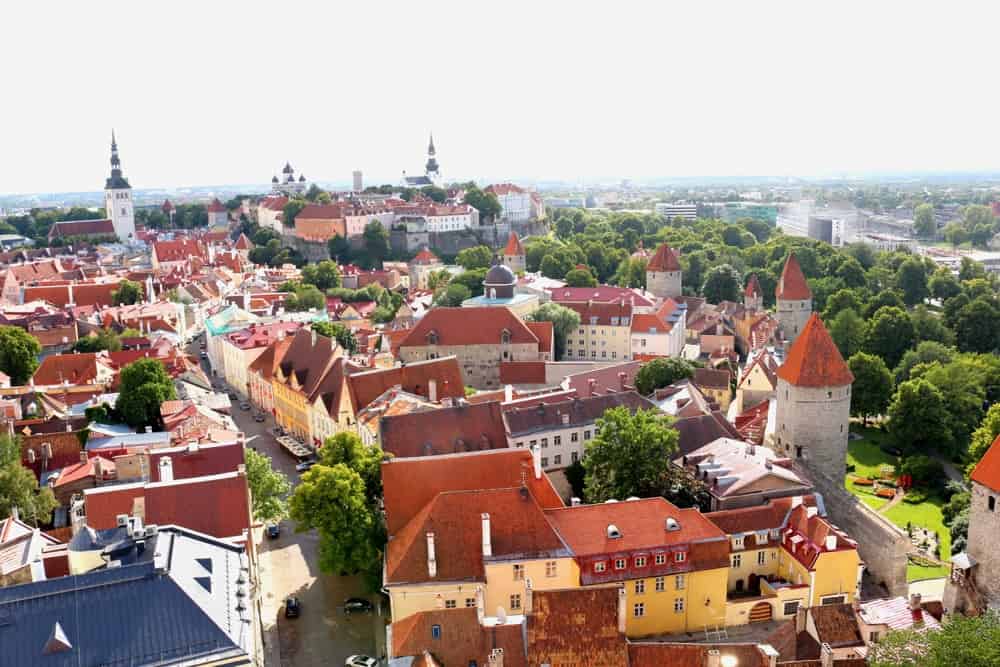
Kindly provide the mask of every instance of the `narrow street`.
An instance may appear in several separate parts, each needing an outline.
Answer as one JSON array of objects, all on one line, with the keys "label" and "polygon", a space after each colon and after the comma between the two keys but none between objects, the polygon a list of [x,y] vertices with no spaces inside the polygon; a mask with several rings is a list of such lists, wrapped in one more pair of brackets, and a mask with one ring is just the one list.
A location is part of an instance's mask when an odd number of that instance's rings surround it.
[{"label": "narrow street", "polygon": [[[266,629],[277,621],[280,651],[267,646],[268,667],[303,667],[343,665],[346,658],[355,654],[380,656],[375,647],[384,645],[384,618],[378,605],[378,596],[366,596],[360,577],[321,574],[318,565],[319,539],[315,532],[299,533],[294,530],[294,522],[285,519],[280,525],[280,536],[274,540],[264,537],[260,545],[260,578],[270,580],[262,584],[265,597],[262,601],[266,637],[274,637]],[[247,446],[270,457],[273,468],[285,474],[293,486],[298,483],[297,461],[279,445],[268,431],[275,424],[269,415],[263,423],[254,421],[255,410],[240,410],[238,399],[233,401],[232,416],[238,428],[246,434]],[[347,615],[343,612],[343,602],[350,597],[366,597],[376,605],[376,613]],[[284,618],[284,600],[292,594],[301,601],[301,617],[290,619]],[[200,351],[196,342],[187,347],[189,354],[198,357]],[[202,360],[202,365],[210,376],[207,360]],[[225,387],[221,378],[213,378],[214,382]]]}]

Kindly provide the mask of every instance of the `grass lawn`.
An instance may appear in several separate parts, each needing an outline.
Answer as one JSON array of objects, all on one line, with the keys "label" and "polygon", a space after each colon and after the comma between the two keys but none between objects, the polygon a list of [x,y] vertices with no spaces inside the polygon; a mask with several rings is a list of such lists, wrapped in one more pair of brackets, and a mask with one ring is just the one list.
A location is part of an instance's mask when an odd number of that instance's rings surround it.
[{"label": "grass lawn", "polygon": [[[908,522],[915,526],[925,527],[937,533],[940,543],[940,560],[947,562],[951,555],[950,530],[944,525],[941,510],[944,501],[938,497],[930,497],[926,502],[917,505],[901,502],[886,512],[885,516],[898,526],[905,529]],[[913,575],[924,578],[945,576],[949,569],[945,567],[923,567],[911,564],[908,568],[908,579],[912,580]]]},{"label": "grass lawn", "polygon": [[872,428],[866,429],[857,428],[856,431],[863,435],[863,439],[857,440],[849,440],[848,445],[847,463],[854,466],[854,472],[845,475],[845,488],[863,502],[873,509],[878,510],[889,501],[874,495],[873,487],[863,487],[853,484],[853,478],[858,477],[878,478],[879,470],[882,464],[897,465],[896,458],[880,449],[879,444],[886,435],[882,432]]}]

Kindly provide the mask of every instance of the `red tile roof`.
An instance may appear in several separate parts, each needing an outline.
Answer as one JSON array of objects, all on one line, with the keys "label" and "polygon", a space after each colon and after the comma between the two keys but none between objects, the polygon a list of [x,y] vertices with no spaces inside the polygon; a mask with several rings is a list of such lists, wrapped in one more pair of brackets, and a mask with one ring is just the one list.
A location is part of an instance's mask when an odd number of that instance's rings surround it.
[{"label": "red tile roof", "polygon": [[284,337],[291,338],[302,326],[302,322],[278,322],[269,324],[254,324],[244,329],[227,334],[226,339],[233,345],[242,350],[247,350],[270,346],[278,339]]},{"label": "red tile roof", "polygon": [[235,244],[235,248],[239,250],[248,250],[253,249],[254,245],[245,234],[241,233]]},{"label": "red tile roof", "polygon": [[49,231],[48,238],[66,238],[80,236],[114,236],[116,233],[111,219],[96,219],[94,220],[62,221],[53,223]]},{"label": "red tile roof", "polygon": [[554,354],[553,342],[554,332],[554,326],[552,322],[546,321],[537,322],[529,321],[524,323],[529,329],[538,339],[539,343],[538,347],[540,353],[545,353]]},{"label": "red tile roof", "polygon": [[976,465],[970,477],[972,481],[979,483],[995,491],[1000,491],[1000,435],[993,442],[983,457]]},{"label": "red tile roof", "polygon": [[[619,586],[596,586],[592,587],[545,591],[538,590],[532,591],[532,609],[527,618],[528,653],[531,665],[572,665],[580,667],[629,667],[627,644],[618,624]],[[665,666],[673,663],[658,663]]]},{"label": "red tile roof", "polygon": [[751,297],[760,296],[762,293],[756,273],[752,273],[747,282],[746,287],[744,292],[745,296]]},{"label": "red tile roof", "polygon": [[458,453],[506,448],[507,442],[500,404],[494,402],[481,404],[465,404],[419,413],[412,413],[382,418],[381,424],[382,448],[398,457],[409,457]]},{"label": "red tile roof", "polygon": [[401,343],[399,347],[420,347],[428,345],[428,335],[433,332],[438,336],[438,346],[454,346],[487,344],[500,345],[502,331],[506,329],[511,335],[511,344],[522,344],[539,343],[538,338],[515,313],[506,307],[457,308],[437,307],[428,311]]},{"label": "red tile roof", "polygon": [[784,267],[776,288],[776,298],[780,300],[807,300],[812,298],[812,294],[799,263],[794,254],[790,253]]},{"label": "red tile roof", "polygon": [[27,282],[45,280],[55,278],[60,278],[63,270],[59,260],[57,259],[45,259],[42,260],[9,266],[7,270],[18,282]]},{"label": "red tile roof", "polygon": [[36,370],[32,379],[36,385],[57,385],[67,381],[72,385],[92,383],[97,377],[97,353],[77,353],[69,354],[52,355],[45,358]]},{"label": "red tile roof", "polygon": [[673,329],[672,325],[662,320],[658,315],[650,313],[637,313],[633,315],[631,329],[632,333],[639,333],[662,334],[668,333]]},{"label": "red tile roof", "polygon": [[567,302],[585,302],[589,301],[606,302],[618,302],[622,300],[635,306],[649,307],[653,306],[653,301],[632,289],[613,286],[600,285],[596,287],[560,287],[549,290],[552,300],[560,303]]},{"label": "red tile roof", "polygon": [[499,196],[513,193],[517,194],[525,192],[523,188],[511,183],[503,183],[499,184],[492,184],[486,187],[485,190]]},{"label": "red tile roof", "polygon": [[308,204],[296,216],[296,220],[303,219],[317,219],[321,220],[334,219],[340,219],[345,217],[345,206],[342,204]]},{"label": "red tile roof", "polygon": [[423,248],[410,262],[414,264],[426,265],[440,263],[440,259],[427,248]]},{"label": "red tile roof", "polygon": [[854,377],[822,322],[817,314],[813,312],[802,331],[793,343],[784,362],[777,371],[777,376],[795,386],[810,387],[828,387],[849,385],[854,381]]},{"label": "red tile roof", "polygon": [[[521,623],[509,623],[502,625],[480,626],[476,608],[460,608],[417,612],[392,624],[392,655],[396,657],[423,656],[425,651],[431,655],[436,662],[431,664],[462,666],[472,664],[487,665],[487,657],[494,648],[503,649],[503,667],[522,667],[526,666],[524,642]],[[437,637],[431,630],[436,626]]]},{"label": "red tile roof", "polygon": [[234,442],[226,444],[171,447],[152,450],[149,455],[150,471],[150,480],[156,482],[160,481],[160,461],[165,457],[170,457],[174,480],[235,472],[244,462],[244,448],[242,443]]},{"label": "red tile roof", "polygon": [[382,473],[387,531],[391,536],[403,528],[411,518],[440,493],[449,491],[511,488],[524,482],[539,505],[545,509],[562,507],[563,503],[546,474],[534,478],[532,456],[529,451],[505,449],[492,451],[431,457],[395,458],[382,463]]},{"label": "red tile roof", "polygon": [[522,361],[518,362],[508,361],[500,363],[500,382],[504,384],[544,384],[546,380],[546,361]]},{"label": "red tile roof", "polygon": [[430,397],[430,382],[435,381],[436,400],[440,401],[445,398],[464,398],[464,387],[457,359],[453,356],[412,363],[389,369],[370,370],[353,374],[348,377],[352,400],[356,411],[362,409],[387,390],[399,385],[403,390],[426,398]]},{"label": "red tile roof", "polygon": [[632,305],[627,302],[563,302],[559,304],[576,312],[580,315],[581,326],[587,326],[595,324],[606,326],[630,326],[629,322],[632,316]]},{"label": "red tile roof", "polygon": [[[387,584],[420,583],[431,581],[483,581],[485,574],[482,549],[482,514],[489,514],[493,559],[515,555],[519,558],[545,558],[568,557],[569,553],[544,516],[542,510],[529,492],[525,493],[519,488],[444,492],[439,494],[423,508],[387,544],[385,577]],[[434,533],[436,572],[434,578],[429,574],[427,533]]]},{"label": "red tile roof", "polygon": [[504,252],[504,256],[523,256],[525,253],[522,243],[515,232],[511,231]]},{"label": "red tile roof", "polygon": [[649,261],[646,268],[647,271],[666,272],[682,271],[681,266],[677,254],[667,243],[663,243],[658,247],[656,252]]},{"label": "red tile roof", "polygon": [[[718,650],[723,661],[727,655],[737,660],[733,664],[743,667],[768,667],[768,659],[755,644],[696,644],[643,642],[628,643],[629,667],[705,667],[709,665],[708,650]],[[782,663],[783,667],[788,667]]]},{"label": "red tile roof", "polygon": [[157,241],[153,243],[153,252],[159,262],[175,262],[182,261],[192,258],[197,258],[207,262],[207,254],[203,245],[200,241],[183,238],[169,241]]},{"label": "red tile roof", "polygon": [[[39,285],[25,287],[24,301],[42,300],[59,307],[66,307],[70,302],[70,291],[72,287],[72,302],[78,306],[92,306],[97,305],[108,307],[113,306],[113,292],[118,289],[120,282],[102,282],[98,283],[78,283],[71,285]],[[146,287],[143,285],[143,293]]]},{"label": "red tile roof", "polygon": [[215,213],[226,212],[226,208],[217,197],[207,206],[207,212]]},{"label": "red tile roof", "polygon": [[162,212],[169,214],[170,211],[174,210],[174,206],[169,199],[165,199],[165,200],[161,207]]}]

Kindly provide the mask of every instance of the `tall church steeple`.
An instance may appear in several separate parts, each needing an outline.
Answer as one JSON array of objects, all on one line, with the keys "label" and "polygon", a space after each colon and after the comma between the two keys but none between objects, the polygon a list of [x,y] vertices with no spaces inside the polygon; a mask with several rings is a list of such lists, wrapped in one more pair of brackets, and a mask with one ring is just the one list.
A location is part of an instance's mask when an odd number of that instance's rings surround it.
[{"label": "tall church steeple", "polygon": [[426,175],[433,180],[439,177],[439,166],[436,159],[436,152],[433,140],[433,135],[431,132],[430,136],[428,150],[428,159],[425,166],[425,175]]},{"label": "tall church steeple", "polygon": [[120,159],[114,130],[112,130],[111,151],[110,163],[111,167],[110,177],[106,180],[105,191],[105,203],[106,215],[112,222],[116,234],[120,241],[126,242],[135,238],[134,208],[131,187],[122,172]]}]

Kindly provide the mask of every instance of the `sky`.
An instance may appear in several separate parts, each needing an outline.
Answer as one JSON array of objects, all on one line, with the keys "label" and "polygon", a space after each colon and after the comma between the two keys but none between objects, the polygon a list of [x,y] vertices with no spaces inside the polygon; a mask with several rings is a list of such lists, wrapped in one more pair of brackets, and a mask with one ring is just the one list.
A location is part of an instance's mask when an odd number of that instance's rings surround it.
[{"label": "sky", "polygon": [[177,0],[169,2],[1,2],[0,72],[0,193],[99,190],[107,175],[111,128],[116,130],[125,174],[136,188],[266,183],[287,161],[311,180],[348,183],[353,169],[363,170],[367,184],[398,181],[402,171],[421,172],[429,133],[433,131],[444,179],[577,181],[712,176],[811,176],[880,171],[966,171],[999,169],[997,3],[927,2],[558,2],[363,2]]}]

